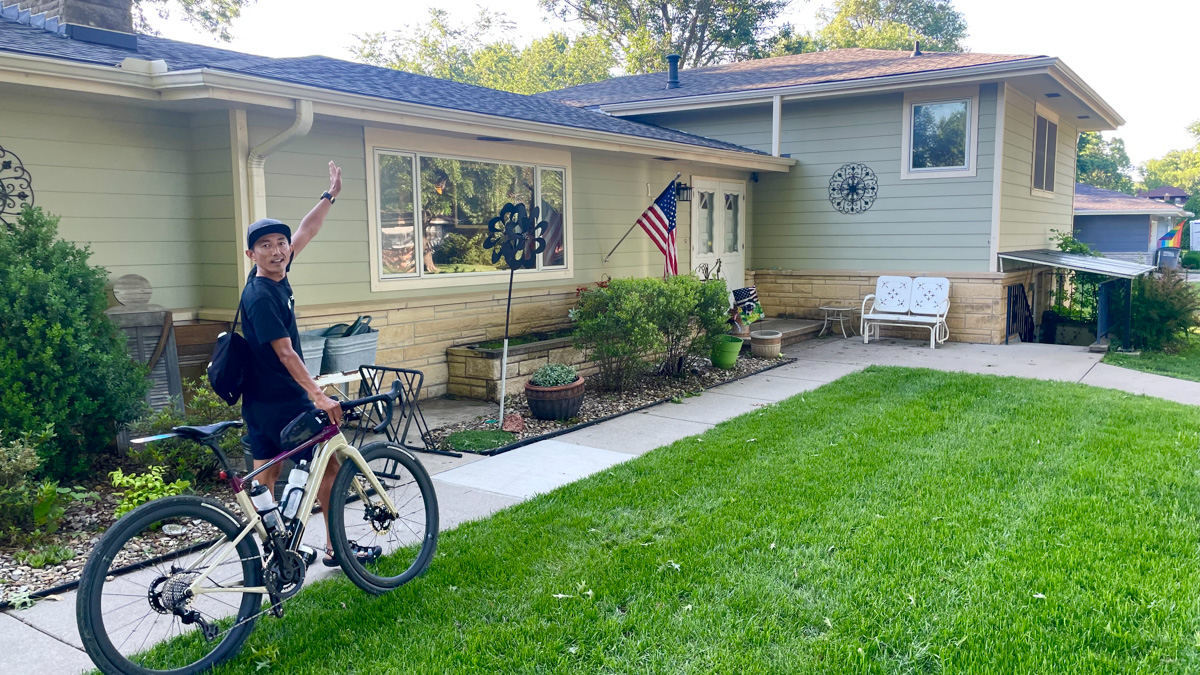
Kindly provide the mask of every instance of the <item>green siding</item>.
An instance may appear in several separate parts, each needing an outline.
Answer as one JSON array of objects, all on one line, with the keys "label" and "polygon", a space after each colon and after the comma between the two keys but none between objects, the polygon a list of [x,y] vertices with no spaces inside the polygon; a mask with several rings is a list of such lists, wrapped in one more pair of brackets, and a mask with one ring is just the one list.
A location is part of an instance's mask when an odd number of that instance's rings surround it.
[{"label": "green siding", "polygon": [[721,109],[720,114],[715,116],[711,110],[686,111],[638,117],[639,121],[675,129],[703,137],[726,141],[768,153],[772,151],[772,114],[770,106],[756,105]]},{"label": "green siding", "polygon": [[189,308],[201,305],[200,267],[194,242],[195,220],[191,178],[191,115],[77,97],[35,94],[0,85],[0,144],[20,157],[32,176],[37,205],[60,217],[60,236],[93,247],[92,263],[106,267],[112,277],[134,272],[147,278],[155,288],[152,302],[174,308]]},{"label": "green siding", "polygon": [[[783,102],[781,121],[781,152],[799,162],[786,174],[762,173],[753,193],[748,268],[883,271],[988,271],[991,224],[997,88],[989,84],[980,87],[977,171],[975,177],[901,180],[902,93],[816,101]],[[771,115],[769,106],[755,109],[713,109],[654,116],[654,123],[739,143],[732,129],[744,129],[742,139],[766,131],[766,138],[749,146],[769,152]],[[830,176],[845,163],[863,162],[876,173],[879,183],[879,198],[868,212],[848,216],[834,210],[827,197]],[[728,128],[724,136],[710,133]]]},{"label": "green siding", "polygon": [[1073,225],[1073,200],[1074,194],[1077,129],[1066,116],[1060,118],[1057,139],[1058,150],[1055,165],[1055,191],[1052,197],[1035,195],[1032,190],[1032,167],[1035,120],[1035,105],[1033,101],[1010,88],[1006,93],[1003,168],[1000,208],[1000,230],[999,251],[1025,250],[1051,247],[1052,230],[1071,233]]}]

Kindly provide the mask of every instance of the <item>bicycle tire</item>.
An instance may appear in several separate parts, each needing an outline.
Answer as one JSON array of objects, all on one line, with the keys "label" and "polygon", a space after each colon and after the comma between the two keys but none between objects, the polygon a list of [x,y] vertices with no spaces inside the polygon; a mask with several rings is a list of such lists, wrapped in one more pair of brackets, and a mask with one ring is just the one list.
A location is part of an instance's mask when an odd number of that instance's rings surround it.
[{"label": "bicycle tire", "polygon": [[[419,461],[408,452],[388,442],[375,442],[360,449],[363,458],[384,485],[401,516],[383,524],[372,522],[367,510],[376,503],[364,504],[352,489],[352,481],[363,480],[358,465],[344,461],[332,488],[330,520],[331,530],[329,539],[342,569],[350,580],[368,593],[378,595],[394,589],[417,577],[427,569],[436,551],[438,532],[438,512],[436,495],[429,475]],[[376,560],[365,562],[356,557],[355,545],[369,547],[377,545],[383,547],[383,556]],[[392,525],[398,522],[405,526],[392,531]],[[376,493],[368,491],[368,500]]]},{"label": "bicycle tire", "polygon": [[[150,598],[155,582],[145,583],[145,579],[187,573],[188,563],[194,563],[215,546],[228,545],[219,541],[205,546],[207,541],[184,547],[184,554],[152,562],[141,571],[120,577],[111,573],[121,566],[118,556],[131,542],[144,550],[147,545],[139,537],[148,531],[169,536],[163,522],[169,521],[200,528],[199,533],[218,533],[228,540],[235,538],[245,526],[234,513],[215,500],[187,495],[160,499],[140,506],[117,521],[103,536],[83,568],[76,604],[78,627],[85,650],[104,675],[190,675],[206,671],[239,653],[257,618],[262,598],[260,594],[242,592],[234,623],[212,649],[195,660],[178,666],[159,667],[153,662],[175,656],[186,659],[190,649],[154,649],[154,643],[146,645],[163,616],[169,616],[166,637],[190,637],[202,651],[210,641],[185,626],[179,616],[155,609]],[[241,586],[262,586],[262,560],[254,536],[246,536],[236,547],[237,556],[220,574],[241,575]],[[113,643],[121,626],[108,627],[105,616],[110,613],[113,625],[142,608],[149,610],[119,645]],[[150,616],[156,616],[136,654],[123,654],[121,649]],[[129,604],[106,611],[106,585],[117,588],[114,596]],[[233,606],[206,594],[200,599],[189,597],[185,604],[202,614],[201,600]],[[228,619],[212,614],[212,624]],[[170,626],[177,621],[180,631],[173,634]],[[146,659],[147,665],[130,659]]]}]

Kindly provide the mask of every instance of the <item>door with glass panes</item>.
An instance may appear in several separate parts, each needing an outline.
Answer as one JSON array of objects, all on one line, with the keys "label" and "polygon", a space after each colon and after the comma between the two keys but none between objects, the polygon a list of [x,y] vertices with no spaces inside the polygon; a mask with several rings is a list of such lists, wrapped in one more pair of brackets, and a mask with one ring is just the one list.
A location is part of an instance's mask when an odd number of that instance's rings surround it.
[{"label": "door with glass panes", "polygon": [[692,233],[691,266],[694,271],[705,263],[711,271],[720,262],[721,275],[730,289],[743,287],[745,266],[745,183],[735,181],[723,181],[695,178],[693,182],[692,197]]}]

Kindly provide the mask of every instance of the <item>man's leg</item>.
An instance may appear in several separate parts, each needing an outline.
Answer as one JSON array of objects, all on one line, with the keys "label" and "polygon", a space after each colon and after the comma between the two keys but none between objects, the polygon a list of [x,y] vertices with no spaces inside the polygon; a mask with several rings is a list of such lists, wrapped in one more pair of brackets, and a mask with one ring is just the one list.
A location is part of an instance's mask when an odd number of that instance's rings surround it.
[{"label": "man's leg", "polygon": [[[259,474],[254,480],[267,487],[273,491],[282,468],[282,461]],[[269,459],[254,459],[254,469],[258,469],[272,460]]]}]

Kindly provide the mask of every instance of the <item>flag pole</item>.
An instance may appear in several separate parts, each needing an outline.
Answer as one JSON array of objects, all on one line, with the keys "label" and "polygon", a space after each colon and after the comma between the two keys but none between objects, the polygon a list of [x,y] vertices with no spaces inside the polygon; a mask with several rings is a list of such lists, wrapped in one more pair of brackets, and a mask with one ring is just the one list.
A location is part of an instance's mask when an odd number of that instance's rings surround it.
[{"label": "flag pole", "polygon": [[[621,238],[610,252],[602,260],[602,264],[607,263],[616,250],[632,231],[637,226],[637,222],[634,223]],[[671,184],[675,184],[681,176],[681,172],[677,172],[676,176],[672,179]]]}]

